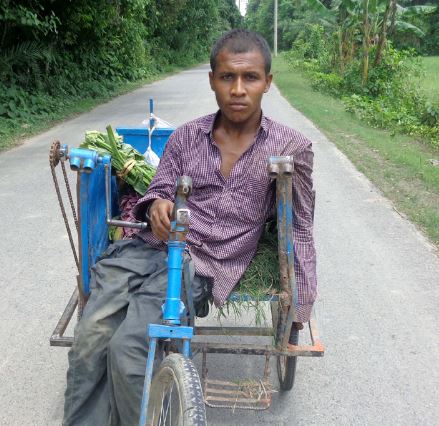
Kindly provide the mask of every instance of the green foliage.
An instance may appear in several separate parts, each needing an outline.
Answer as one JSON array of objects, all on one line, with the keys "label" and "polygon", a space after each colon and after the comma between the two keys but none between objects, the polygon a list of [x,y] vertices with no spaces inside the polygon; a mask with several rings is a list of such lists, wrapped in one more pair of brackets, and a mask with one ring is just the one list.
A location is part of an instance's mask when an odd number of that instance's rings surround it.
[{"label": "green foliage", "polygon": [[367,85],[362,86],[358,78],[358,72],[354,67],[360,65],[354,63],[345,73],[342,91],[345,95],[343,99],[348,111],[352,112],[374,126],[400,131],[410,135],[418,135],[429,140],[435,145],[439,146],[439,117],[437,105],[427,101],[425,95],[419,89],[420,79],[423,75],[420,58],[416,56],[413,50],[402,51],[389,47],[381,63],[370,71]]},{"label": "green foliage", "polygon": [[249,0],[247,7],[247,11],[245,20],[246,26],[250,29],[259,33],[265,38],[271,47],[273,47],[273,37],[274,3],[272,0]]},{"label": "green foliage", "polygon": [[38,39],[48,35],[50,33],[57,33],[57,29],[59,24],[59,19],[52,11],[48,12],[45,8],[43,2],[33,1],[14,2],[7,0],[3,0],[0,6],[0,21],[4,29],[2,36],[2,45],[6,37],[14,38],[14,34],[8,34],[8,28],[19,28],[23,33],[27,33],[31,35],[33,39]]},{"label": "green foliage", "polygon": [[299,33],[290,51],[285,54],[285,59],[289,62],[291,66],[299,68],[306,72],[309,77],[314,88],[338,96],[343,85],[343,77],[332,71],[334,50],[333,42],[325,36],[324,28],[318,24],[305,24],[304,28]]},{"label": "green foliage", "polygon": [[432,102],[428,101],[425,103],[425,107],[422,112],[421,119],[422,123],[428,126],[433,127],[439,127],[439,100],[435,101],[437,102]]},{"label": "green foliage", "polygon": [[18,128],[52,116],[58,110],[62,110],[81,99],[107,97],[121,83],[145,78],[174,66],[185,66],[205,59],[213,41],[221,32],[239,25],[242,19],[233,0],[200,0],[196,2],[188,0],[77,0],[73,1],[49,0],[1,0],[0,8],[0,133],[7,133],[12,128]]},{"label": "green foliage", "polygon": [[79,147],[96,150],[100,155],[111,155],[111,164],[116,172],[117,176],[133,188],[139,194],[143,196],[151,182],[155,174],[155,168],[146,163],[144,156],[129,144],[124,144],[121,137],[114,132],[111,126],[106,127],[107,132],[91,131],[86,132],[84,141]]},{"label": "green foliage", "polygon": [[[429,141],[435,146],[439,146],[439,133],[438,106],[433,99],[428,101],[425,95],[420,89],[420,79],[423,75],[421,62],[414,49],[400,50],[393,48],[389,41],[387,47],[383,52],[380,61],[369,68],[367,82],[362,79],[363,58],[358,49],[341,70],[337,59],[337,39],[326,32],[323,26],[316,24],[307,24],[298,35],[291,49],[285,56],[291,66],[306,73],[314,89],[325,92],[337,97],[342,97],[347,109],[371,125],[422,137]],[[376,57],[377,44],[369,50],[370,57]]]},{"label": "green foliage", "polygon": [[436,11],[428,16],[426,35],[423,39],[423,43],[421,46],[421,51],[426,54],[431,55],[439,54],[439,8],[437,8]]},{"label": "green foliage", "polygon": [[297,61],[301,62],[314,60],[320,70],[330,70],[331,55],[333,48],[325,35],[325,30],[321,25],[315,24],[305,24],[304,28],[299,33],[288,55],[289,60],[293,62]]},{"label": "green foliage", "polygon": [[395,205],[398,210],[402,212],[426,231],[434,243],[439,244],[439,169],[431,159],[437,158],[438,148],[418,143],[414,137],[400,134],[391,135],[388,131],[372,128],[346,111],[341,100],[320,92],[311,93],[308,79],[301,72],[291,72],[291,68],[283,60],[283,54],[273,61],[273,67],[276,77],[276,84],[289,102],[309,118],[347,155],[360,171],[367,175]]}]

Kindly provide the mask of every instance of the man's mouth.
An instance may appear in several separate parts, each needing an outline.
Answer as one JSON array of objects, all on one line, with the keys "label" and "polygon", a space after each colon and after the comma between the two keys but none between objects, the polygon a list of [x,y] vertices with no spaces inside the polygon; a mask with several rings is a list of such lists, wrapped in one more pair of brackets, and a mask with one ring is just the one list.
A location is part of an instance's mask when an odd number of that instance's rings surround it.
[{"label": "man's mouth", "polygon": [[247,105],[243,103],[230,103],[229,106],[233,111],[241,111],[247,108]]}]

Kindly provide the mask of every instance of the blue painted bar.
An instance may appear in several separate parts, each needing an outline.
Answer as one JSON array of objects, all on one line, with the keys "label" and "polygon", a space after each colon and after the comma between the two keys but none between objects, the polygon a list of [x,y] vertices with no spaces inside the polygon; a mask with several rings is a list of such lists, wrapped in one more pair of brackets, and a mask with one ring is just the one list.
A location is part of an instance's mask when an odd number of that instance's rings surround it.
[{"label": "blue painted bar", "polygon": [[[80,242],[79,248],[80,256],[80,271],[82,286],[82,290],[85,295],[89,295],[90,269],[95,263],[97,259],[108,246],[109,242],[108,237],[108,226],[106,222],[105,174],[105,165],[111,166],[111,158],[107,155],[102,157],[98,157],[95,151],[84,149],[73,149],[70,154],[73,152],[73,158],[80,159],[79,165],[84,162],[84,158],[95,161],[94,167],[91,173],[84,173],[80,167],[79,172],[79,204]],[[116,215],[118,210],[115,181],[115,177],[112,178],[113,183],[111,192],[113,200],[112,209],[113,214]]]},{"label": "blue painted bar", "polygon": [[102,162],[102,157],[100,157],[96,151],[82,148],[72,148],[69,153],[69,157],[70,165],[71,169],[75,171],[82,170],[80,171],[88,173],[92,172],[95,167],[98,163]]},{"label": "blue painted bar", "polygon": [[153,371],[153,367],[157,342],[157,338],[153,337],[150,340],[148,355],[145,373],[145,378],[142,397],[140,417],[139,422],[139,426],[146,426],[149,396],[151,385]]},{"label": "blue painted bar", "polygon": [[183,355],[185,358],[189,358],[191,355],[190,342],[191,341],[187,339],[183,339]]},{"label": "blue painted bar", "polygon": [[169,338],[178,339],[191,339],[193,336],[193,327],[181,326],[172,326],[160,324],[150,324],[148,327],[148,336],[151,338],[161,338],[165,339]]},{"label": "blue painted bar", "polygon": [[168,241],[168,282],[166,298],[164,308],[163,320],[172,323],[176,325],[180,324],[181,308],[181,281],[183,265],[183,255],[186,244],[185,242],[175,241]]},{"label": "blue painted bar", "polygon": [[[294,213],[292,204],[292,200],[291,196],[286,197],[286,211],[287,225],[286,240],[287,250],[288,270],[293,272],[290,277],[290,284],[292,291],[292,302],[296,308],[297,307],[298,301],[298,290],[296,282],[295,271],[295,264],[294,264],[296,256],[295,251],[293,236]],[[298,318],[294,318],[295,321]]]},{"label": "blue painted bar", "polygon": [[[152,98],[149,99],[149,103],[150,117],[151,117],[152,113],[153,115],[154,109],[154,103]],[[152,118],[150,118],[149,124],[150,129],[153,128],[154,124],[154,119]]]}]

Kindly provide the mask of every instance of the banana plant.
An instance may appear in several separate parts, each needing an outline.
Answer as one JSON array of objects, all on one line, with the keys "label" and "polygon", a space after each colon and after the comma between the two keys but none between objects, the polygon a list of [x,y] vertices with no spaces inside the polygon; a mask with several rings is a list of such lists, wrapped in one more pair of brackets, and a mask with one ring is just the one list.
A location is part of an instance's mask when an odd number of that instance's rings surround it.
[{"label": "banana plant", "polygon": [[341,73],[344,72],[345,65],[353,59],[355,50],[358,46],[362,45],[362,81],[365,85],[368,79],[370,50],[372,44],[377,45],[373,66],[377,66],[381,62],[388,36],[395,33],[409,32],[421,38],[425,35],[422,29],[410,22],[413,18],[432,13],[436,10],[436,6],[414,6],[404,7],[397,3],[397,0],[333,0],[329,8],[319,0],[305,0],[309,8],[318,15],[323,26],[331,33],[336,33],[338,38],[338,53]]}]

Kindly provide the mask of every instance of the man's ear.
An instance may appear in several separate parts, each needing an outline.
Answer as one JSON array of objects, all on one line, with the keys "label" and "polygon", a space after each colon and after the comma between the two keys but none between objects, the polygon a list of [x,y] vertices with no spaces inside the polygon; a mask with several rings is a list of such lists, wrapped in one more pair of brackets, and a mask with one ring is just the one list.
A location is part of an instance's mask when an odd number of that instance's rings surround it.
[{"label": "man's ear", "polygon": [[266,94],[269,90],[272,82],[273,76],[273,74],[269,73],[266,77],[266,87],[264,91]]},{"label": "man's ear", "polygon": [[213,82],[214,76],[212,71],[210,71],[209,74],[209,80],[210,86],[212,91],[214,91]]}]

